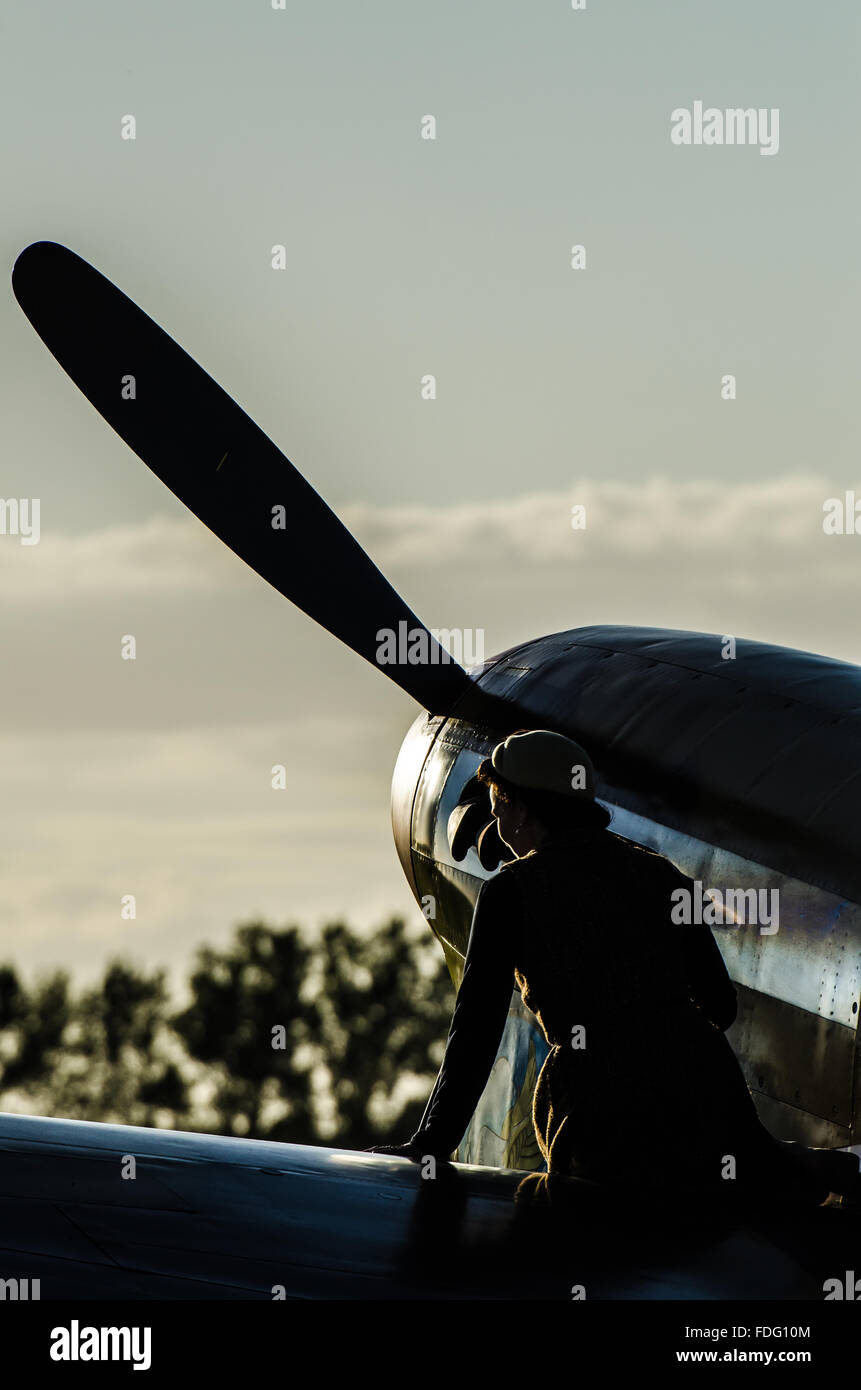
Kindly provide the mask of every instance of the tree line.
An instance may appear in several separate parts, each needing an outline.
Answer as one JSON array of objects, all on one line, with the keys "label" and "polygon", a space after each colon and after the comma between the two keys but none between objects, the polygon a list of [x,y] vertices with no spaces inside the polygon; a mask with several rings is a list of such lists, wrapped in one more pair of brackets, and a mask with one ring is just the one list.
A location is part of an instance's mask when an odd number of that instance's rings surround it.
[{"label": "tree line", "polygon": [[0,1110],[358,1149],[408,1138],[416,1128],[442,1057],[455,993],[437,945],[396,917],[372,933],[360,933],[340,921],[326,926],[315,941],[294,924],[279,930],[259,921],[238,925],[227,949],[199,948],[177,1001],[164,968],[146,972],[127,958],[110,960],[96,986],[75,988],[67,972],[57,970],[26,985],[13,965],[0,966]]}]

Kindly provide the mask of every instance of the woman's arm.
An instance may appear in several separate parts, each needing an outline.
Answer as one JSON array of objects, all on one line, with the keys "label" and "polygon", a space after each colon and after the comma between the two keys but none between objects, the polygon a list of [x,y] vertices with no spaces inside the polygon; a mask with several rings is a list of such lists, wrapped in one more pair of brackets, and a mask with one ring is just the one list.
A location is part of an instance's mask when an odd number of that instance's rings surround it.
[{"label": "woman's arm", "polygon": [[504,870],[481,887],[474,912],[465,963],[442,1065],[418,1129],[409,1144],[422,1155],[447,1158],[459,1145],[488,1080],[507,1018],[513,985],[515,900],[516,887]]}]

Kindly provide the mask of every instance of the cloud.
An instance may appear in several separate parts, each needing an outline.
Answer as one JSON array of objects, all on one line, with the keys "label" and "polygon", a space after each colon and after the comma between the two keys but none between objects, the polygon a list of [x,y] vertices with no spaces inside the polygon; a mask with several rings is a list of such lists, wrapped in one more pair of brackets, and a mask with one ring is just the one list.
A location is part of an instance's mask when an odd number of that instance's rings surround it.
[{"label": "cloud", "polygon": [[[342,914],[355,923],[379,922],[390,908],[412,909],[391,839],[388,792],[398,746],[417,708],[401,692],[274,594],[196,521],[156,519],[77,536],[47,530],[36,548],[0,537],[0,642],[7,657],[3,692],[0,896],[5,904],[0,953],[28,965],[55,963],[92,969],[111,951],[131,947],[148,962],[180,963],[199,940],[224,940],[232,923],[259,912],[276,921]],[[545,634],[592,623],[625,623],[694,629],[773,641],[855,661],[861,654],[853,601],[859,589],[861,537],[824,535],[822,502],[841,492],[821,478],[789,476],[751,484],[580,481],[564,491],[450,506],[343,507],[342,518],[429,626],[483,628],[486,655]],[[122,922],[118,900],[128,891],[140,898],[136,923]],[[121,661],[120,636],[139,633],[137,661]],[[269,772],[276,762],[287,768],[287,791],[272,791]],[[572,504],[586,506],[586,530],[570,529]]]},{"label": "cloud", "polygon": [[100,599],[149,594],[154,596],[213,592],[242,583],[242,566],[195,518],[181,519],[154,517],[140,523],[113,525],[94,531],[71,535],[55,529],[47,507],[42,506],[40,543],[25,546],[14,536],[0,536],[0,589],[6,602],[64,604],[77,599]]},{"label": "cloud", "polygon": [[[378,564],[413,567],[435,566],[446,563],[505,566],[507,559],[526,560],[537,566],[607,560],[630,567],[648,557],[701,554],[705,548],[718,546],[724,559],[752,559],[752,547],[763,557],[789,557],[808,546],[822,547],[822,502],[836,491],[823,477],[794,475],[761,482],[733,484],[695,480],[680,483],[658,476],[635,483],[583,479],[564,492],[527,493],[516,498],[455,505],[378,508],[358,503],[344,509],[343,518],[372,551]],[[586,508],[586,529],[571,530],[571,508],[578,503]]]},{"label": "cloud", "polygon": [[[762,481],[731,483],[696,479],[679,483],[657,475],[636,483],[583,479],[564,491],[528,493],[516,498],[447,506],[373,508],[361,503],[344,510],[344,516],[381,568],[398,583],[430,626],[480,625],[487,629],[486,654],[540,635],[594,623],[643,625],[726,633],[814,651],[852,661],[861,660],[861,638],[852,621],[852,597],[861,582],[861,536],[824,534],[823,503],[844,491],[823,476],[791,474]],[[571,529],[571,507],[585,507],[586,529]]]},{"label": "cloud", "polygon": [[[854,560],[853,547],[822,533],[823,501],[839,491],[822,476],[792,475],[748,484],[695,480],[679,483],[657,475],[635,483],[584,478],[565,491],[528,493],[512,498],[467,503],[380,507],[360,502],[343,506],[341,517],[384,571],[441,571],[448,567],[494,570],[503,578],[513,563],[540,571],[559,564],[574,571],[587,565],[639,573],[645,560],[656,562],[652,581],[671,576],[674,563],[693,556],[730,572],[740,568],[757,584],[774,584],[774,574],[810,561],[830,572]],[[76,598],[200,594],[236,589],[250,581],[247,568],[195,519],[154,517],[138,524],[116,525],[76,536],[52,530],[43,510],[42,538],[38,546],[21,546],[15,537],[0,537],[0,586],[8,602],[68,602]],[[586,529],[571,529],[573,505],[585,507]]]}]

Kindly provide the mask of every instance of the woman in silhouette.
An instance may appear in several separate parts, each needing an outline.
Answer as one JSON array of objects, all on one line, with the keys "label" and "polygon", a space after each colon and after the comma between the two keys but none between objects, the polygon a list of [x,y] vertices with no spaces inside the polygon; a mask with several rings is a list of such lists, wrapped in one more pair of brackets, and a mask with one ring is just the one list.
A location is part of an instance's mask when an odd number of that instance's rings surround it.
[{"label": "woman in silhouette", "polygon": [[[735,1189],[771,1182],[775,1189],[821,1202],[845,1173],[845,1156],[781,1145],[761,1125],[739,1065],[723,1033],[736,1017],[736,994],[709,926],[672,925],[673,893],[694,886],[665,859],[607,831],[611,816],[594,798],[594,773],[586,750],[561,735],[541,730],[510,735],[480,767],[477,776],[488,785],[500,837],[516,856],[480,889],[443,1064],[418,1130],[407,1145],[384,1146],[373,1151],[445,1159],[458,1147],[486,1084],[507,1017],[513,979],[551,1047],[536,1084],[532,1118],[548,1172],[614,1183]],[[824,1178],[816,1156],[828,1167]]]}]

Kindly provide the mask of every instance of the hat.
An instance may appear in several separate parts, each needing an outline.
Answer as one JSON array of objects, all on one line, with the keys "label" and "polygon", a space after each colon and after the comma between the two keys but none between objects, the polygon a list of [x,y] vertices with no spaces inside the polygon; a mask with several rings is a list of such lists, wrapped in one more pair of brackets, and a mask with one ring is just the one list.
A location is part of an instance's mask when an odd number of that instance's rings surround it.
[{"label": "hat", "polygon": [[581,801],[593,802],[595,794],[595,775],[591,759],[582,746],[566,736],[547,730],[534,730],[510,735],[493,749],[491,760],[492,767],[509,783],[515,786],[543,791]]}]

